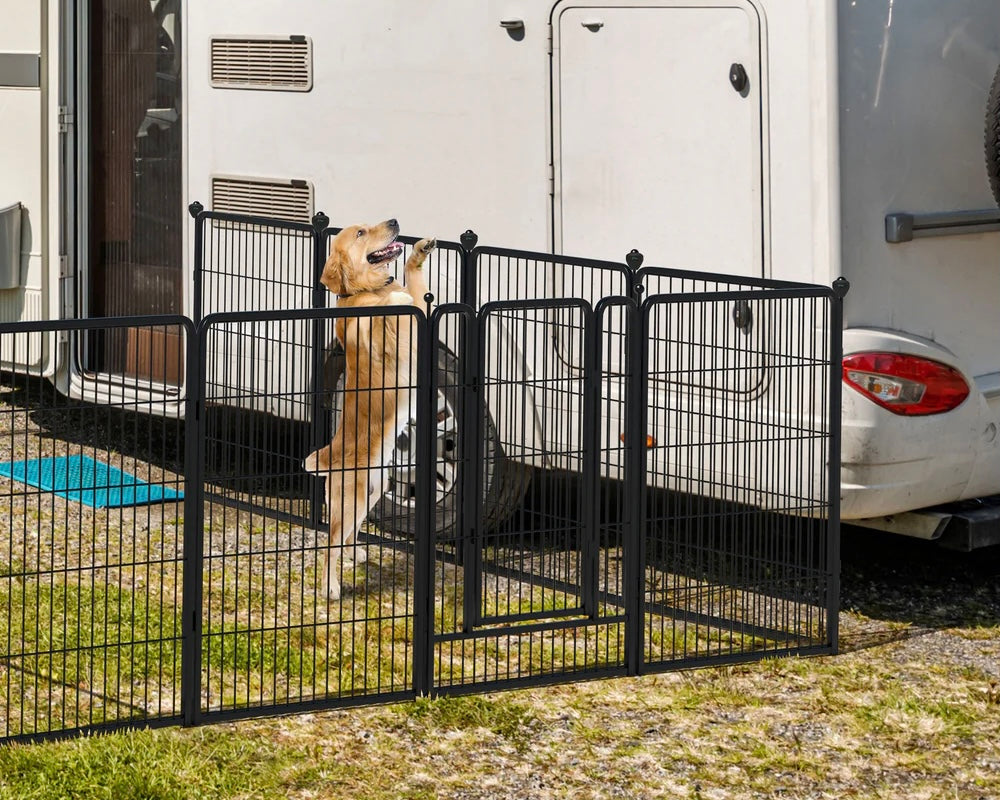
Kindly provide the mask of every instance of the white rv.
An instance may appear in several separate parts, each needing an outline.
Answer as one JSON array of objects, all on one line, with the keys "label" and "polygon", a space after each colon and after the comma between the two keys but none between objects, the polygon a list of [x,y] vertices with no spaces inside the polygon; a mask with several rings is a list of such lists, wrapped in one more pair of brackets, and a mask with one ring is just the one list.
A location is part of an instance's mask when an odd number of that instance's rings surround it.
[{"label": "white rv", "polygon": [[[825,284],[845,275],[853,286],[845,302],[842,479],[842,517],[874,527],[972,546],[1000,541],[1000,450],[1000,11],[995,0],[615,0],[211,0],[0,0],[0,321],[163,312],[192,313],[190,199],[212,208],[306,221],[321,209],[337,224],[396,216],[409,233],[452,237],[473,226],[484,243],[620,261],[635,247],[650,265]],[[40,339],[37,347],[2,357],[52,374],[61,367],[59,347]]]}]

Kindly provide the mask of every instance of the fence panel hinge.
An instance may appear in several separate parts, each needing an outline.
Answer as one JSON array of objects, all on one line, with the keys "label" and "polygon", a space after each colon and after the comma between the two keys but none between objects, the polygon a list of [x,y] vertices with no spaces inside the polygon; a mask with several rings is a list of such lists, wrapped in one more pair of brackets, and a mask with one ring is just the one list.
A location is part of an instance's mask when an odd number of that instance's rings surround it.
[{"label": "fence panel hinge", "polygon": [[58,132],[63,133],[67,133],[75,124],[75,114],[70,110],[68,106],[59,106],[57,122],[58,126]]}]

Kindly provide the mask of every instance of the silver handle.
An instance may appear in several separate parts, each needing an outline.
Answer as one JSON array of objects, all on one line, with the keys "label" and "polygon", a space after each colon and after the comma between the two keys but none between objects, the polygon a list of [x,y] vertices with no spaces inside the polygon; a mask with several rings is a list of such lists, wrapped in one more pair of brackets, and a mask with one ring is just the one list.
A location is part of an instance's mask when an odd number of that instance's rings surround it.
[{"label": "silver handle", "polygon": [[989,209],[918,214],[914,214],[898,212],[887,214],[885,218],[885,240],[890,243],[901,243],[924,237],[954,235],[1000,231],[1000,210]]}]

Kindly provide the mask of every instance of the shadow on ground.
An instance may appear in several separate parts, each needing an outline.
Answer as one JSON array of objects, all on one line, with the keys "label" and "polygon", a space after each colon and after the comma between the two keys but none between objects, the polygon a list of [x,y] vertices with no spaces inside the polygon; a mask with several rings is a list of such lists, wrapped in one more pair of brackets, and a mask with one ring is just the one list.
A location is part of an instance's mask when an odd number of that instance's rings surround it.
[{"label": "shadow on ground", "polygon": [[1000,546],[967,553],[959,553],[943,549],[934,543],[844,525],[842,537],[842,611],[882,622],[877,626],[865,626],[857,631],[845,630],[842,649],[856,649],[945,628],[980,628],[1000,626]]}]

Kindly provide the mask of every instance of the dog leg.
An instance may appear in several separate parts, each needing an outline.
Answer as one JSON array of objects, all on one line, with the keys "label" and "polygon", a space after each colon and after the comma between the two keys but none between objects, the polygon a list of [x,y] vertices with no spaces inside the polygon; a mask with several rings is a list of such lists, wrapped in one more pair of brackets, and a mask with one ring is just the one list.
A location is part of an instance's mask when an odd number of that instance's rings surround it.
[{"label": "dog leg", "polygon": [[[360,526],[360,522],[351,535],[344,540],[344,547],[342,559],[344,564],[351,564],[355,566],[361,565],[367,562],[368,556],[366,547],[362,545],[357,545],[357,536]],[[368,488],[368,495],[366,499],[366,509],[362,520],[367,517],[367,514],[373,506],[377,498],[373,497],[371,482],[370,476],[367,482]]]},{"label": "dog leg", "polygon": [[364,470],[350,470],[341,476],[332,474],[328,477],[328,497],[330,520],[330,538],[325,560],[324,577],[322,584],[323,593],[331,600],[339,600],[341,596],[340,567],[345,545],[349,545],[354,540],[357,530],[367,514],[369,507],[369,499],[366,475]]},{"label": "dog leg", "polygon": [[[388,470],[377,465],[373,465],[368,473],[367,487],[368,491],[366,502],[365,518],[371,510],[384,494],[388,486]],[[350,537],[346,539],[343,559],[345,563],[353,562],[356,566],[366,563],[368,559],[368,554],[366,546],[357,544],[357,535],[360,529],[356,529]]]},{"label": "dog leg", "polygon": [[421,308],[426,304],[424,297],[428,292],[428,286],[426,276],[423,270],[423,265],[428,255],[436,246],[436,238],[425,238],[417,242],[406,262],[404,270],[406,286],[406,290],[412,298],[414,304]]}]

